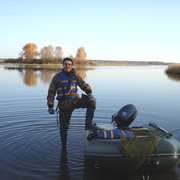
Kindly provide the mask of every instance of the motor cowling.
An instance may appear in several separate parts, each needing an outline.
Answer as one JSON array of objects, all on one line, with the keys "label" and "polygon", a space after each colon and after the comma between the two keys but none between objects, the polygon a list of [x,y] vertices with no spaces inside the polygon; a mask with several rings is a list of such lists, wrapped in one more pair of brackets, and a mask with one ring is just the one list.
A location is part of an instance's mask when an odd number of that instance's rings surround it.
[{"label": "motor cowling", "polygon": [[112,122],[115,123],[118,128],[124,127],[128,127],[133,121],[136,117],[138,112],[135,106],[131,104],[129,104],[125,106],[120,109],[116,115],[115,113],[112,117]]}]

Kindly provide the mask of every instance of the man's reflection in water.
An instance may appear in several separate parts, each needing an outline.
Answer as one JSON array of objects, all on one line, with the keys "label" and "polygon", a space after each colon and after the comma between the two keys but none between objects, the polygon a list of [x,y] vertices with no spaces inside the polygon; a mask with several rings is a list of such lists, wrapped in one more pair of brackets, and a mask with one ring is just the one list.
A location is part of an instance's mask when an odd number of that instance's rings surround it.
[{"label": "man's reflection in water", "polygon": [[60,173],[59,180],[70,180],[68,169],[68,165],[67,154],[67,149],[62,147],[61,149],[60,158],[60,166],[59,164],[60,169]]}]

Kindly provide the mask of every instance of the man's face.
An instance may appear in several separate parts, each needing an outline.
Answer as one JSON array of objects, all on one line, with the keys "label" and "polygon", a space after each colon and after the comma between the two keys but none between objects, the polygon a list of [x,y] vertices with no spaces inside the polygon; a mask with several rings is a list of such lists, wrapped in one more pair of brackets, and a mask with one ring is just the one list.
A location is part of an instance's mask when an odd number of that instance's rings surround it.
[{"label": "man's face", "polygon": [[68,60],[64,62],[63,67],[66,72],[70,72],[72,68],[72,62]]}]

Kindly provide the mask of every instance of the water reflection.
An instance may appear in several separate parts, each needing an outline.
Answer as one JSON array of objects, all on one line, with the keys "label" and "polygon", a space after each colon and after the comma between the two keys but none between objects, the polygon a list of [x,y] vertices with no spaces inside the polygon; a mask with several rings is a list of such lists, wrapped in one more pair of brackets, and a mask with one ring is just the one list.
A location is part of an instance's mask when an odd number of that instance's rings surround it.
[{"label": "water reflection", "polygon": [[[5,67],[5,70],[14,70],[18,71],[23,80],[24,84],[28,86],[33,86],[37,85],[37,81],[38,77],[44,84],[49,84],[54,74],[62,70],[60,69],[62,68],[56,68],[38,67],[32,67],[26,66],[28,67],[19,67],[14,66],[16,67]],[[88,70],[92,70],[95,68],[79,67],[75,67],[77,74],[81,76],[84,79],[86,79],[86,71]]]},{"label": "water reflection", "polygon": [[37,75],[38,74],[34,73],[34,71],[30,69],[30,70],[25,71],[25,73],[21,75],[23,75],[23,81],[26,85],[31,86],[35,86],[37,83]]},{"label": "water reflection", "polygon": [[70,179],[68,171],[68,166],[67,153],[67,149],[65,148],[61,148],[60,159],[60,165],[59,163],[60,173],[59,180],[69,180]]},{"label": "water reflection", "polygon": [[[71,121],[71,127],[68,135],[69,137],[67,151],[60,149],[59,129],[56,125],[55,117],[50,116],[47,112],[46,105],[46,97],[47,89],[46,84],[49,84],[54,74],[62,69],[59,68],[23,67],[12,67],[4,68],[0,68],[1,73],[2,85],[0,96],[1,97],[0,108],[1,108],[0,121],[1,132],[0,133],[0,145],[1,149],[0,158],[0,179],[9,179],[18,180],[29,179],[58,180],[70,180],[101,180],[117,179],[126,180],[140,180],[141,178],[137,176],[131,177],[125,177],[120,174],[104,170],[97,170],[87,165],[84,159],[84,116],[85,112],[82,110],[75,111]],[[82,76],[90,81],[98,101],[95,117],[95,122],[109,122],[113,113],[116,113],[119,108],[128,103],[132,103],[137,106],[139,113],[134,125],[144,124],[145,122],[154,121],[169,131],[172,131],[178,128],[180,112],[176,107],[180,107],[180,95],[179,97],[180,87],[174,81],[180,81],[171,78],[167,78],[164,72],[164,67],[98,67],[96,71],[86,71],[90,69],[79,68],[77,71]],[[178,167],[175,171],[158,175],[152,174],[150,177],[151,180],[162,180],[167,179],[176,180],[180,180],[180,168]],[[18,84],[18,87],[11,88],[12,75],[14,84]],[[115,88],[107,88],[107,84],[116,85]],[[180,139],[179,131],[173,135]],[[109,79],[103,77],[108,74]],[[25,87],[24,84],[34,89]],[[6,82],[2,80],[6,77]]]},{"label": "water reflection", "polygon": [[[8,66],[3,68],[6,70],[8,70],[10,71],[14,70],[19,72],[20,76],[21,77],[22,77],[24,84],[28,86],[33,86],[37,85],[38,79],[38,78],[45,84],[49,84],[51,80],[55,73],[61,71],[61,67],[52,67],[30,66]],[[86,71],[90,70],[94,70],[96,68],[90,67],[82,67],[78,66],[73,68],[77,69],[76,70],[77,74],[81,76],[85,81],[86,78]],[[171,80],[178,81],[179,83],[180,79],[180,75],[178,74],[168,74],[165,72],[164,72],[169,79]]]},{"label": "water reflection", "polygon": [[[111,172],[99,169],[92,169],[92,167],[88,167],[84,173],[84,180],[99,180],[104,179],[102,180],[116,179],[120,178],[122,180],[145,180],[145,178],[146,176],[148,180],[148,175],[142,176],[144,175],[140,174],[132,176],[125,174],[120,174],[116,172]],[[179,176],[177,172],[174,169],[173,171],[161,174],[149,174],[149,180],[166,180],[164,179],[171,180],[179,180]]]},{"label": "water reflection", "polygon": [[180,74],[167,74],[166,72],[167,77],[171,80],[178,81],[179,83],[180,79]]}]

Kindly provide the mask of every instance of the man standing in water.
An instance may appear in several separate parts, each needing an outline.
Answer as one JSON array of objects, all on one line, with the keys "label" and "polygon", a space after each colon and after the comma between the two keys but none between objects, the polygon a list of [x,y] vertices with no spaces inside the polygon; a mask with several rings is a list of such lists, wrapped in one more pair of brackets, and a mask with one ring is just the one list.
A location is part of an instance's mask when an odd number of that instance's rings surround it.
[{"label": "man standing in water", "polygon": [[[86,113],[85,126],[85,130],[89,130],[93,128],[92,124],[92,120],[94,116],[94,112],[96,107],[96,100],[93,96],[92,94],[92,90],[89,84],[86,83],[80,76],[76,75],[76,71],[75,70],[72,66],[73,66],[73,60],[70,58],[64,58],[63,61],[63,69],[54,76],[50,84],[48,91],[47,100],[48,110],[49,114],[54,114],[54,103],[55,95],[57,94],[56,98],[58,101],[59,110],[60,130],[60,134],[62,147],[66,147],[67,135],[68,128],[70,123],[71,116],[74,109],[83,108],[87,108]],[[84,95],[84,93],[81,98],[77,93],[77,86],[78,86],[88,95]]]}]

